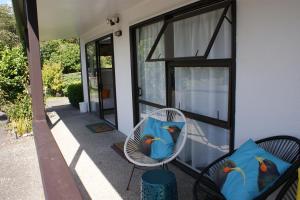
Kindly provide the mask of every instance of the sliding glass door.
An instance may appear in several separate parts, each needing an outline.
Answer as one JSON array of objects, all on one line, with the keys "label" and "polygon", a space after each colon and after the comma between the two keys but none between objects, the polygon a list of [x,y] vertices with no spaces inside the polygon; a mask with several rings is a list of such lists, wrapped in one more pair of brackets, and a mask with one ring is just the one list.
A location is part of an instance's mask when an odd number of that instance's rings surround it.
[{"label": "sliding glass door", "polygon": [[101,106],[101,110],[100,114],[102,118],[111,124],[115,126],[117,122],[116,117],[117,117],[116,106],[115,83],[115,79],[113,51],[113,44],[112,35],[110,35],[100,39],[97,41],[98,49],[98,58],[100,75],[99,82],[99,90]]},{"label": "sliding glass door", "polygon": [[97,67],[96,54],[96,44],[95,42],[91,42],[86,45],[86,57],[87,63],[86,61],[87,67],[88,78],[89,94],[89,99],[90,111],[98,114],[100,112],[99,101],[99,82],[98,78],[99,76],[99,72]]},{"label": "sliding glass door", "polygon": [[212,161],[233,149],[234,97],[235,63],[234,33],[235,29],[235,5],[230,1],[223,1],[205,6],[200,2],[171,12],[131,27],[131,38],[133,61],[133,80],[135,123],[142,119],[149,112],[165,107],[173,107],[182,111],[188,119],[188,139],[185,147],[177,159],[178,162],[199,172]]},{"label": "sliding glass door", "polygon": [[112,34],[111,34],[90,42],[86,44],[86,60],[88,76],[89,97],[90,111],[100,116],[100,118],[104,120],[112,125],[117,128],[117,116],[116,95],[115,80],[114,61],[113,42],[113,38]]}]

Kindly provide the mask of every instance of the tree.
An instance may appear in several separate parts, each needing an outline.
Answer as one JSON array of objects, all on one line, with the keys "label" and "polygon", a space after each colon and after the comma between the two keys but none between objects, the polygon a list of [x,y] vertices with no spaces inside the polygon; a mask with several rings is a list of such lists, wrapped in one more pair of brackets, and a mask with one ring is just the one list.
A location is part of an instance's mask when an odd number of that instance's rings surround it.
[{"label": "tree", "polygon": [[53,54],[59,51],[60,45],[60,40],[50,40],[52,41],[42,42],[41,45],[41,50],[40,48],[41,53],[41,57],[42,63],[43,63],[47,64],[53,56],[58,56]]},{"label": "tree", "polygon": [[4,47],[4,46],[8,46],[10,48],[14,47],[18,45],[19,45],[19,36],[18,38],[16,27],[16,23],[13,11],[11,7],[7,5],[0,5],[0,50],[5,48]]},{"label": "tree", "polygon": [[54,40],[42,42],[41,46],[41,50],[42,60],[43,64],[52,64],[56,63],[61,64],[61,65],[63,69],[63,73],[67,73],[78,72],[80,71],[80,50],[78,42],[78,41],[75,37],[75,39]]},{"label": "tree", "polygon": [[63,68],[63,73],[67,73],[78,72],[80,71],[80,55],[79,46],[78,44],[70,43],[63,43],[60,50],[61,60],[61,64]]}]

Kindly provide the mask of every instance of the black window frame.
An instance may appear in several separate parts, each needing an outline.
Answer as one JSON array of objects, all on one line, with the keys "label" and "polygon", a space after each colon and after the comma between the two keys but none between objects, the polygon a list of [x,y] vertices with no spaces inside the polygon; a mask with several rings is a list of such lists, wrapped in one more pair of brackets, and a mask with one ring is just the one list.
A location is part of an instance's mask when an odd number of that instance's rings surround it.
[{"label": "black window frame", "polygon": [[[202,8],[202,7],[193,11],[185,13],[180,15],[180,14],[170,17],[170,16],[166,19],[164,20],[164,24],[159,32],[157,37],[154,43],[147,56],[146,61],[146,62],[167,61],[193,60],[206,60],[214,43],[224,21],[224,20],[228,20],[228,22],[232,24],[231,20],[226,16],[231,5],[231,1],[224,1],[213,5]],[[166,58],[168,57],[162,58],[152,58],[154,52],[161,38],[165,32],[169,24],[173,22],[185,19],[199,15],[214,11],[219,9],[223,9],[222,13],[219,19],[213,34],[209,42],[205,52],[203,56],[197,56],[197,55],[189,57],[182,57]]]},{"label": "black window frame", "polygon": [[[133,121],[135,126],[140,121],[139,108],[140,104],[146,105],[157,108],[171,107],[172,101],[170,94],[171,88],[170,75],[172,68],[186,66],[186,67],[195,66],[199,67],[203,66],[210,67],[228,67],[229,71],[228,111],[227,121],[220,120],[206,116],[201,115],[181,110],[187,117],[206,123],[226,129],[229,131],[229,150],[231,153],[234,149],[235,117],[235,98],[236,76],[236,0],[202,0],[177,9],[133,25],[129,27],[130,37],[131,68],[132,84],[133,114]],[[169,23],[176,20],[183,19],[203,13],[213,11],[222,8],[224,8],[223,12],[207,48],[204,56],[171,58],[155,59],[150,59],[160,38]],[[139,99],[140,89],[138,86],[138,71],[137,60],[136,37],[136,29],[148,25],[150,25],[163,20],[164,23],[145,61],[151,62],[164,61],[165,63],[166,91],[166,105],[162,105],[155,103]],[[207,59],[207,58],[222,24],[226,19],[231,25],[231,58],[219,59]],[[192,175],[196,175],[198,172],[182,167],[185,171]],[[226,9],[231,9],[231,20],[226,15]],[[181,167],[185,165],[177,163]]]}]

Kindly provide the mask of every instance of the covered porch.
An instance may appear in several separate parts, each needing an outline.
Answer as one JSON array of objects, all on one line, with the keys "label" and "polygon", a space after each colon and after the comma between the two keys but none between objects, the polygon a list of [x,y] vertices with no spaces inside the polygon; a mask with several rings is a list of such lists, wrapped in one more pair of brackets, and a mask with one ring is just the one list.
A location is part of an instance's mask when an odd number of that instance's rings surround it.
[{"label": "covered porch", "polygon": [[[127,137],[115,130],[110,132],[100,133],[94,133],[87,128],[86,125],[99,122],[99,118],[95,115],[90,113],[81,113],[70,105],[67,101],[59,100],[47,101],[47,115],[49,115],[51,131],[66,161],[74,177],[83,199],[126,199],[131,200],[140,198],[140,183],[141,175],[145,172],[145,168],[135,170],[130,186],[129,192],[126,189],[133,164],[130,163],[116,151],[111,148],[114,143],[124,142]],[[169,169],[176,174],[179,199],[192,199],[192,191],[194,182],[194,178],[188,175],[177,167],[170,163]]]},{"label": "covered porch", "polygon": [[[111,144],[123,141],[142,117],[149,112],[160,108],[169,107],[180,109],[189,120],[190,129],[188,142],[182,154],[175,160],[184,165],[187,173],[195,177],[211,162],[220,156],[233,150],[250,138],[255,140],[279,134],[289,135],[299,137],[300,124],[299,119],[300,97],[298,92],[300,82],[298,62],[299,42],[299,1],[295,0],[282,1],[278,0],[209,0],[193,1],[189,0],[151,1],[121,0],[57,1],[13,0],[20,32],[24,37],[30,65],[31,90],[34,120],[33,127],[46,199],[104,199],[111,195],[117,199],[137,199],[139,195],[139,179],[142,172],[138,171],[134,177],[130,191],[126,191],[127,179],[130,173],[130,164],[112,150]],[[85,103],[92,114],[80,114],[75,110],[57,105],[49,108],[51,123],[49,128],[46,118],[43,99],[39,45],[39,41],[71,37],[78,37],[80,41],[82,83]],[[109,104],[114,110],[114,123],[116,131],[106,134],[91,134],[84,125],[104,119],[103,74],[111,69],[113,87],[107,85],[113,100]],[[180,199],[191,199],[193,178],[172,165],[171,170],[176,172]],[[109,70],[101,65],[101,56],[112,56],[112,66]],[[112,46],[108,51],[104,51],[108,36]],[[206,27],[202,34],[206,36],[198,40],[203,23]],[[105,185],[102,191],[100,183]],[[199,46],[193,45],[199,41]]]}]

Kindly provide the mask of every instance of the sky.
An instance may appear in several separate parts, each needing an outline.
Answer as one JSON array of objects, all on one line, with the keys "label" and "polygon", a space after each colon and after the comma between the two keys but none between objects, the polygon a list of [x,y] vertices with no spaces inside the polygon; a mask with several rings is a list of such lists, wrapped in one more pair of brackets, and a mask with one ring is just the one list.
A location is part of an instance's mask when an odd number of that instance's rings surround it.
[{"label": "sky", "polygon": [[12,5],[11,0],[0,0],[0,4],[6,4],[11,5],[11,3]]}]

